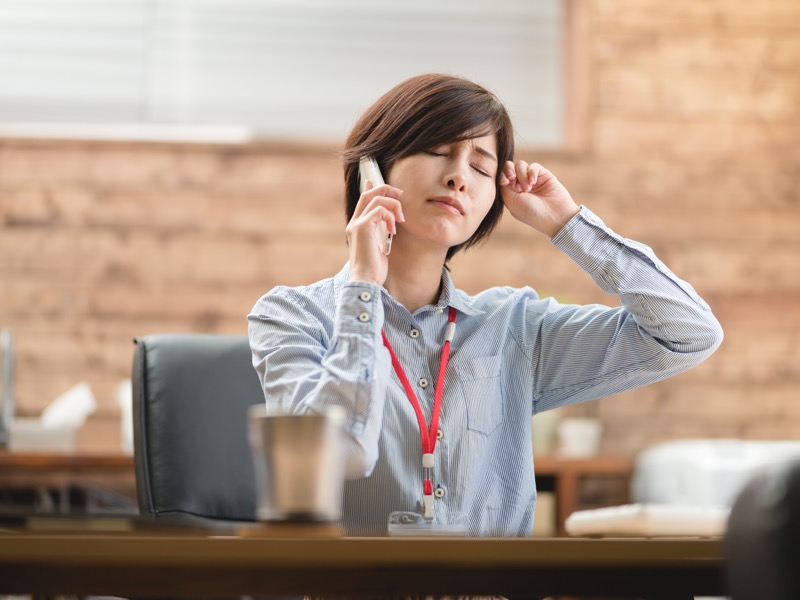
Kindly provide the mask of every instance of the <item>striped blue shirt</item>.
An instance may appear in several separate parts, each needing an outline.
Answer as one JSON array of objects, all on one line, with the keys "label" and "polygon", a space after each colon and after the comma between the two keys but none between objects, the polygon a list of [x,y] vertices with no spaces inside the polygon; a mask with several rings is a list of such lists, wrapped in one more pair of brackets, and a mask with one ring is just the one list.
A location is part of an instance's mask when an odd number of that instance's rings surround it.
[{"label": "striped blue shirt", "polygon": [[335,276],[304,287],[276,287],[259,300],[248,317],[253,360],[268,402],[298,413],[319,411],[330,405],[343,406],[347,415],[347,469],[342,521],[350,535],[385,533],[391,511],[420,511],[422,469],[420,433],[415,413],[394,370],[380,333],[384,329],[416,392],[429,424],[449,305],[457,309],[457,325],[445,381],[434,467],[434,484],[438,489],[435,511],[467,513],[470,535],[529,536],[536,502],[531,415],[565,405],[599,398],[667,378],[702,362],[722,342],[722,329],[707,305],[689,284],[676,277],[647,246],[618,236],[587,208],[582,209],[551,241],[574,260],[606,292],[620,297],[622,306],[566,305],[537,295],[532,288],[493,287],[472,297],[455,287],[447,270],[443,270],[441,298],[411,314],[379,285],[348,281],[348,266]]}]

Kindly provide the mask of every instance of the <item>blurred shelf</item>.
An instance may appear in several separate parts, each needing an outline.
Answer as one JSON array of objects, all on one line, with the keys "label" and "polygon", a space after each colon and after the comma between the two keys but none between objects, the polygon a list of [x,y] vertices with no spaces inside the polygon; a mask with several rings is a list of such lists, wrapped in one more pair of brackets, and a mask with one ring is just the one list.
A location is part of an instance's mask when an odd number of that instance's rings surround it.
[{"label": "blurred shelf", "polygon": [[[552,488],[556,495],[557,506],[556,511],[557,527],[559,534],[564,534],[564,523],[567,517],[580,507],[581,484],[589,477],[607,477],[621,480],[627,488],[633,468],[633,458],[624,456],[608,455],[600,455],[588,457],[567,457],[555,455],[534,456],[535,473],[538,488],[547,487],[542,485],[552,481]],[[627,501],[627,497],[621,501]]]},{"label": "blurred shelf", "polygon": [[102,504],[115,509],[135,510],[136,491],[133,457],[122,453],[80,453],[70,454],[43,452],[11,452],[0,449],[0,509],[29,510],[33,512],[68,512],[90,508],[100,508]]}]

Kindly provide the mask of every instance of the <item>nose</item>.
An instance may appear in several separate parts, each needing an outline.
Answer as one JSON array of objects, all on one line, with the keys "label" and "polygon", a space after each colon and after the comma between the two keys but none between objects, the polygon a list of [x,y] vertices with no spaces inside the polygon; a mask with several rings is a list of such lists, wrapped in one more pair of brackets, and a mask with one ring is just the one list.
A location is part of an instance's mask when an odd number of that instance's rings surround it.
[{"label": "nose", "polygon": [[461,192],[467,192],[467,177],[465,171],[466,167],[460,163],[463,161],[456,160],[458,161],[453,161],[445,175],[446,185],[449,189]]},{"label": "nose", "polygon": [[454,190],[461,192],[466,192],[466,183],[464,183],[462,179],[450,178],[447,182],[448,188]]}]

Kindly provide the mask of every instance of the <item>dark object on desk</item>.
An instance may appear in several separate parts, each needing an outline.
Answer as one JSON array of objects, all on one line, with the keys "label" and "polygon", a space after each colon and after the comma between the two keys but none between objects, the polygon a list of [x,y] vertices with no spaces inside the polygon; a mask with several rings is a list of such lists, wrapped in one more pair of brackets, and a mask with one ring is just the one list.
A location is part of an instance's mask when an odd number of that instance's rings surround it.
[{"label": "dark object on desk", "polygon": [[137,338],[133,367],[134,457],[139,508],[142,515],[160,519],[204,521],[209,526],[219,525],[229,527],[232,521],[253,521],[256,514],[256,496],[252,460],[247,438],[247,411],[251,405],[263,402],[263,393],[256,373],[252,366],[249,344],[245,336],[198,334],[162,334]]},{"label": "dark object on desk", "polygon": [[725,542],[725,549],[727,557],[727,574],[732,595],[736,600],[797,600],[800,596],[800,518],[800,460],[763,470],[751,480],[737,497],[730,515]]},{"label": "dark object on desk", "polygon": [[0,434],[0,446],[8,446],[10,426],[15,414],[13,390],[14,364],[14,350],[13,335],[10,329],[0,329]]}]

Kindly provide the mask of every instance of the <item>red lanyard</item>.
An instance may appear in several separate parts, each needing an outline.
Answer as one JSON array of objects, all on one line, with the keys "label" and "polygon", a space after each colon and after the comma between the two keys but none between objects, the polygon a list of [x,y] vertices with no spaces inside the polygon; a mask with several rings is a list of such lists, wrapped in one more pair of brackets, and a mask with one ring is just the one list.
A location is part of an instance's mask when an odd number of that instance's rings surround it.
[{"label": "red lanyard", "polygon": [[446,370],[449,359],[451,343],[455,333],[456,311],[455,307],[450,307],[448,323],[443,344],[438,376],[434,394],[434,402],[431,420],[430,429],[427,428],[426,420],[419,401],[407,376],[388,339],[385,332],[382,332],[384,345],[389,351],[394,369],[416,414],[419,423],[423,456],[422,460],[423,470],[423,494],[424,516],[428,519],[433,519],[433,489],[431,475],[433,467],[433,458],[437,439],[438,425],[443,393]]}]

